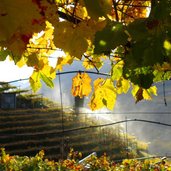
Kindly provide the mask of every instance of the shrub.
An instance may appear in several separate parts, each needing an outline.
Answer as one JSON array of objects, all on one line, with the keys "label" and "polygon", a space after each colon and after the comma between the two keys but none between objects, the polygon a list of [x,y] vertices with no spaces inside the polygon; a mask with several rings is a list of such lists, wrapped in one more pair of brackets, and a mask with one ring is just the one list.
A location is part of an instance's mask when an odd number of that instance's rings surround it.
[{"label": "shrub", "polygon": [[144,160],[125,159],[120,163],[118,163],[111,161],[109,157],[105,154],[100,157],[95,156],[93,155],[82,163],[79,163],[79,158],[81,157],[81,153],[75,152],[74,152],[72,148],[68,156],[68,159],[63,160],[59,160],[58,162],[47,160],[49,159],[44,159],[44,152],[43,150],[41,151],[33,157],[23,156],[16,156],[18,155],[10,156],[8,153],[7,155],[4,148],[1,149],[0,164],[0,171],[171,171],[171,166],[170,162],[165,159],[157,159],[155,158]]}]

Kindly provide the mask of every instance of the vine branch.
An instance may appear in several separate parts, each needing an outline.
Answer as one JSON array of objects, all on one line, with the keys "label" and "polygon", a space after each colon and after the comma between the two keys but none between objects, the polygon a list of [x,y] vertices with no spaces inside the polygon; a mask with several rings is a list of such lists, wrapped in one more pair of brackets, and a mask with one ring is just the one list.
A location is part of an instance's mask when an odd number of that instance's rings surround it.
[{"label": "vine branch", "polygon": [[91,64],[92,62],[92,64],[96,70],[97,72],[98,74],[99,72],[99,71],[95,64],[94,63],[89,57],[90,56],[86,56],[84,53],[84,57],[90,61]]},{"label": "vine branch", "polygon": [[112,0],[114,9],[115,10],[116,20],[117,21],[119,21],[119,18],[117,8],[117,2],[116,4],[115,0]]}]

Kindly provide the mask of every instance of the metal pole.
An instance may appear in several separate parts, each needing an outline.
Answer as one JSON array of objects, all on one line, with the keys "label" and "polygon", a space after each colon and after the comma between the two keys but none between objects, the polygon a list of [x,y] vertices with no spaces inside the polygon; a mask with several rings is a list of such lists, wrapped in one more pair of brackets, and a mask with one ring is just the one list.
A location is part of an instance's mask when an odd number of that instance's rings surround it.
[{"label": "metal pole", "polygon": [[[62,132],[65,132],[64,131],[64,119],[63,104],[62,89],[61,85],[61,81],[60,74],[59,74],[58,78],[59,78],[59,82],[60,96],[61,110],[61,120]],[[61,147],[61,158],[64,159],[64,134],[62,133],[62,139],[61,144],[62,142]],[[59,73],[61,72],[58,70]]]},{"label": "metal pole", "polygon": [[125,121],[126,136],[125,134],[126,140],[126,147],[127,149],[126,150],[127,158],[129,158],[129,149],[128,136],[128,130],[127,119],[127,115],[125,118],[126,123]]}]

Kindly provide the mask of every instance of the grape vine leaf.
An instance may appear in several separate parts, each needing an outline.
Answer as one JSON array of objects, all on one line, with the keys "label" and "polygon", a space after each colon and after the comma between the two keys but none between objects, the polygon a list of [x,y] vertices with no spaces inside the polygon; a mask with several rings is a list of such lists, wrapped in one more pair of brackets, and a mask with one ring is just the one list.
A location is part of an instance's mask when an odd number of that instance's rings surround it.
[{"label": "grape vine leaf", "polygon": [[55,69],[48,64],[48,58],[47,60],[41,59],[39,59],[37,64],[35,66],[33,62],[34,68],[34,70],[29,80],[32,88],[34,92],[35,91],[36,92],[41,86],[42,85],[40,80],[43,80],[48,87],[52,88],[54,87],[53,80],[56,76],[56,74]]},{"label": "grape vine leaf", "polygon": [[73,77],[72,82],[72,87],[71,92],[73,96],[79,96],[81,98],[85,97],[83,96],[88,96],[91,92],[92,91],[91,84],[91,79],[87,73],[77,73],[75,77]]},{"label": "grape vine leaf", "polygon": [[11,55],[10,51],[7,49],[3,50],[0,50],[0,61],[4,61],[8,55]]},{"label": "grape vine leaf", "polygon": [[149,34],[146,24],[146,19],[142,18],[144,19],[141,18],[139,19],[137,19],[132,22],[128,24],[127,29],[127,30],[129,34],[131,39],[133,39],[133,41],[139,41],[149,36]]},{"label": "grape vine leaf", "polygon": [[[94,82],[94,91],[90,105],[93,110],[101,108],[105,106],[110,109],[113,109],[117,94],[126,93],[130,87],[130,81],[133,85],[133,96],[137,102],[143,99],[151,100],[152,94],[156,95],[156,89],[151,86],[155,81],[170,80],[171,45],[171,4],[170,0],[147,1],[137,0],[126,1],[98,0],[79,0],[81,1],[68,0],[70,1],[58,0],[53,1],[49,0],[25,0],[21,1],[5,0],[0,0],[0,60],[4,61],[8,55],[19,67],[25,65],[33,67],[34,71],[30,79],[30,83],[34,91],[38,90],[41,87],[42,79],[48,87],[53,87],[53,80],[56,75],[56,70],[62,70],[62,67],[67,64],[72,64],[74,60],[82,60],[83,56],[85,60],[82,62],[85,69],[94,69],[99,70],[106,59],[102,57],[106,55],[111,63],[111,77],[106,79],[99,79]],[[90,94],[91,90],[90,78],[79,75],[73,85],[73,94],[82,96]],[[57,49],[62,49],[66,55],[59,57],[55,68],[51,67],[48,61],[49,56]]]},{"label": "grape vine leaf", "polygon": [[91,100],[89,104],[90,108],[93,110],[97,110],[105,106],[106,107],[111,110],[113,110],[113,109],[115,105],[117,95],[116,90],[113,84],[113,81],[110,79],[108,79],[104,80],[103,78],[99,78],[94,81],[94,92],[91,98]]},{"label": "grape vine leaf", "polygon": [[76,25],[66,21],[64,21],[59,23],[57,24],[59,25],[55,26],[54,35],[54,42],[57,48],[60,48],[67,52],[72,56],[77,57],[75,58],[81,59],[84,52],[86,52],[86,51],[88,47],[88,40],[92,40],[95,32],[96,28],[93,28],[94,24],[92,27],[91,23],[82,22]]},{"label": "grape vine leaf", "polygon": [[52,78],[51,78],[47,76],[45,76],[47,75],[42,72],[40,72],[40,77],[45,83],[48,87],[53,88],[54,86],[54,82],[53,84]]},{"label": "grape vine leaf", "polygon": [[123,65],[124,65],[123,61],[120,61],[115,64],[113,64],[111,72],[111,76],[112,80],[116,80],[120,79],[123,73]]},{"label": "grape vine leaf", "polygon": [[30,77],[29,80],[32,90],[35,92],[39,89],[41,88],[40,74],[40,72],[36,71],[34,71]]},{"label": "grape vine leaf", "polygon": [[92,0],[94,1],[90,0],[84,0],[84,3],[85,5],[89,15],[92,19],[96,20],[100,19],[98,18],[104,16],[106,17],[108,13],[110,13],[112,10],[112,0]]},{"label": "grape vine leaf", "polygon": [[62,71],[63,70],[63,66],[67,64],[71,65],[74,59],[74,58],[69,55],[70,54],[65,54],[67,55],[63,57],[58,57],[57,64],[56,65],[56,69]]},{"label": "grape vine leaf", "polygon": [[104,29],[100,31],[98,31],[95,35],[94,45],[95,45],[94,53],[96,54],[100,54],[104,53],[105,55],[109,55],[112,49],[114,49],[118,46],[120,45],[124,45],[126,44],[128,40],[128,36],[125,31],[125,27],[122,23],[116,22],[108,22],[108,23]]},{"label": "grape vine leaf", "polygon": [[103,65],[104,62],[103,61],[104,58],[105,60],[106,56],[99,55],[101,56],[97,55],[92,55],[89,57],[85,58],[83,62],[83,66],[88,70],[89,69],[94,69],[96,67],[98,69],[100,69]]},{"label": "grape vine leaf", "polygon": [[117,93],[120,94],[125,93],[126,94],[130,88],[130,81],[126,79],[125,80],[122,76],[118,81],[117,79],[116,87]]},{"label": "grape vine leaf", "polygon": [[153,86],[148,89],[143,89],[143,88],[136,85],[133,85],[132,94],[136,101],[134,102],[136,103],[144,99],[147,100],[152,100],[152,95],[158,96],[157,95],[157,87],[155,86]]},{"label": "grape vine leaf", "polygon": [[[11,0],[4,0],[0,2],[0,26],[1,24],[0,31],[0,46],[5,47],[12,51],[14,56],[21,56],[25,49],[26,49],[26,45],[28,44],[29,40],[34,32],[38,32],[42,30],[45,26],[43,18],[44,17],[40,14],[38,5],[34,3],[33,4],[32,0],[15,1]],[[30,15],[27,14],[32,14]]]},{"label": "grape vine leaf", "polygon": [[32,54],[28,56],[27,60],[26,64],[27,62],[27,66],[31,67],[35,67],[39,62],[39,61],[38,57],[36,53],[32,53]]},{"label": "grape vine leaf", "polygon": [[22,66],[26,65],[28,59],[24,56],[21,57],[21,58],[16,64],[19,68],[24,67]]},{"label": "grape vine leaf", "polygon": [[143,88],[146,89],[150,88],[153,82],[154,76],[154,74],[152,70],[148,67],[143,67],[145,68],[139,68],[132,70],[125,71],[125,69],[123,70],[124,74],[124,78],[129,80],[136,85],[138,85],[138,86]]},{"label": "grape vine leaf", "polygon": [[125,93],[127,93],[130,87],[130,83],[129,80],[125,79],[122,75],[123,75],[123,68],[124,64],[123,60],[118,61],[117,63],[113,64],[111,74],[111,79],[115,82],[116,82],[115,86],[118,94]]}]

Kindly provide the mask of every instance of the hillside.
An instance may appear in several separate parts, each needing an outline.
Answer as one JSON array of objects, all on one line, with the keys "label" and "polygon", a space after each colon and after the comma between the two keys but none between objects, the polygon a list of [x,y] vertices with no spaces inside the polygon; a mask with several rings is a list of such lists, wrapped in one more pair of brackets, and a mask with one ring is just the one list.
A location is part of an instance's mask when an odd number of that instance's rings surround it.
[{"label": "hillside", "polygon": [[105,151],[112,159],[120,159],[125,158],[129,155],[130,159],[131,157],[142,156],[141,151],[146,152],[147,148],[146,144],[141,142],[131,141],[132,137],[128,136],[129,144],[136,145],[136,147],[127,153],[127,141],[125,141],[125,135],[121,127],[100,128],[96,128],[84,129],[72,131],[66,131],[78,128],[98,124],[96,121],[86,115],[81,115],[79,116],[72,113],[65,113],[64,112],[62,116],[60,109],[30,109],[26,110],[22,110],[0,111],[0,136],[1,142],[0,146],[5,148],[7,152],[12,155],[24,155],[31,156],[35,155],[39,151],[43,149],[47,158],[57,160],[61,158],[66,158],[70,148],[74,148],[74,150],[82,152],[84,157],[89,154],[96,151],[98,155],[102,155]]}]

